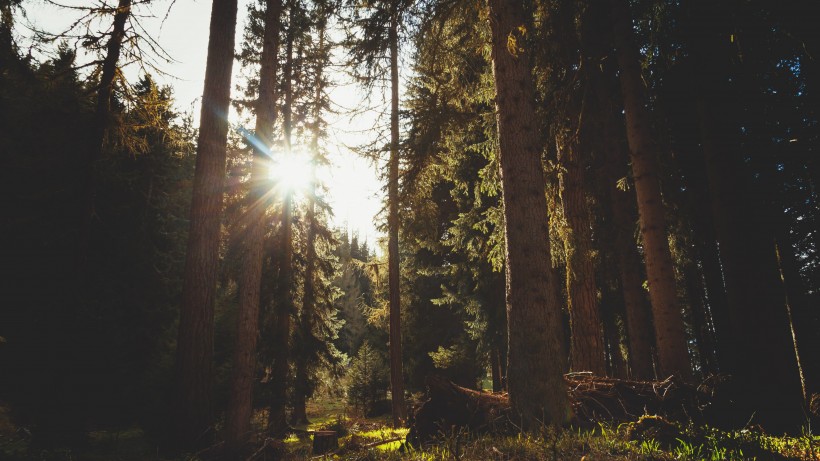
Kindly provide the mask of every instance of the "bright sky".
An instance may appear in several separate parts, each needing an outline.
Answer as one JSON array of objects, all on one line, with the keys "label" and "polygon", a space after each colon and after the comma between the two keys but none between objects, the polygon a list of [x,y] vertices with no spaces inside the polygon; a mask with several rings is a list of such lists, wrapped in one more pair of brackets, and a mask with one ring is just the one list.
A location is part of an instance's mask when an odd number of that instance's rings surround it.
[{"label": "bright sky", "polygon": [[[376,123],[372,111],[357,115],[342,112],[341,108],[353,109],[359,107],[364,96],[355,85],[344,84],[329,93],[337,114],[328,114],[328,148],[332,163],[330,171],[324,173],[329,189],[327,200],[332,204],[334,215],[333,226],[345,226],[370,243],[370,248],[377,248],[376,241],[381,234],[375,230],[375,216],[381,208],[382,192],[375,167],[367,160],[358,157],[347,147],[367,143],[374,135],[365,132]],[[148,33],[168,52],[175,62],[168,64],[162,63],[159,68],[174,77],[155,76],[158,82],[173,86],[177,107],[181,110],[198,116],[204,76],[207,48],[211,0],[155,0],[150,10],[153,15],[140,18],[140,22]],[[18,33],[26,36],[25,23],[50,32],[61,32],[78,15],[47,4],[41,0],[33,0],[24,4],[29,19],[18,22]],[[239,0],[239,15],[237,29],[237,46],[241,40],[247,19],[247,7],[254,0]],[[63,0],[64,5],[89,5],[87,0]],[[239,65],[234,63],[234,87],[238,83]],[[337,72],[332,79],[343,84],[347,78]],[[126,71],[131,80],[136,77],[137,68]],[[138,10],[145,16],[150,12],[142,4]],[[173,2],[172,9],[162,24],[168,8]]]}]

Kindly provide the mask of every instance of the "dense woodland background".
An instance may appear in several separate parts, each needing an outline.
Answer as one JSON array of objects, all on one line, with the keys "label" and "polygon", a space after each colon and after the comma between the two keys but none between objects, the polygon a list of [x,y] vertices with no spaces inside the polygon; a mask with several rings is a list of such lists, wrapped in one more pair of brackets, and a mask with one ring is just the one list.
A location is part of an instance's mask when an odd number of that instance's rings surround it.
[{"label": "dense woodland background", "polygon": [[[473,389],[488,375],[496,392],[506,389],[523,422],[568,423],[562,375],[569,370],[632,380],[665,379],[670,373],[694,385],[718,374],[732,401],[723,421],[732,428],[756,423],[772,433],[797,432],[809,421],[811,397],[820,391],[820,151],[820,34],[820,2],[778,0],[595,0],[385,1],[263,0],[237,13],[235,0],[214,0],[202,112],[197,121],[174,108],[173,87],[158,87],[153,77],[165,56],[136,25],[146,1],[94,2],[77,28],[59,37],[41,33],[40,54],[32,54],[14,29],[36,2],[0,0],[0,153],[2,157],[2,300],[0,310],[0,404],[37,447],[82,446],[90,430],[139,426],[165,446],[194,450],[223,439],[235,451],[248,439],[252,412],[267,408],[267,431],[277,437],[305,419],[305,401],[320,393],[344,397],[356,411],[373,412],[390,397],[395,425],[407,420],[404,397],[425,391],[424,377],[437,373]],[[298,195],[267,177],[268,151],[306,145],[315,165],[327,164],[326,121],[333,56],[344,56],[343,68],[368,89],[388,87],[390,129],[359,150],[384,166],[386,241],[368,242],[330,226],[324,188],[316,179]],[[241,49],[232,49],[237,14],[249,17]],[[234,110],[249,127],[238,131],[221,115]],[[120,68],[141,65],[140,77],[130,82]],[[234,60],[244,79],[230,81]],[[409,83],[400,94],[399,71]]]}]

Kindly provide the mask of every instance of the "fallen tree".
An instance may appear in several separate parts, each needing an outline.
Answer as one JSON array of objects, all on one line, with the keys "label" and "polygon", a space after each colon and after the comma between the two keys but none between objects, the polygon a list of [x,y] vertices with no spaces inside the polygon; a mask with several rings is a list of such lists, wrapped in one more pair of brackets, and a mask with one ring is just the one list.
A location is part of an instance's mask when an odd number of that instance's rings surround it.
[{"label": "fallen tree", "polygon": [[[712,402],[715,387],[721,380],[711,380],[698,387],[685,383],[673,377],[660,381],[635,381],[594,376],[588,373],[572,373],[565,376],[568,394],[574,414],[573,425],[584,427],[594,426],[603,420],[616,423],[634,421],[646,414],[658,415],[672,421],[683,422],[692,421],[699,423],[704,421],[704,409]],[[442,435],[464,430],[474,433],[507,433],[517,431],[518,427],[506,394],[482,392],[461,387],[440,376],[429,376],[426,381],[429,391],[429,399],[420,406],[413,417],[407,440],[412,444],[424,443]]]}]

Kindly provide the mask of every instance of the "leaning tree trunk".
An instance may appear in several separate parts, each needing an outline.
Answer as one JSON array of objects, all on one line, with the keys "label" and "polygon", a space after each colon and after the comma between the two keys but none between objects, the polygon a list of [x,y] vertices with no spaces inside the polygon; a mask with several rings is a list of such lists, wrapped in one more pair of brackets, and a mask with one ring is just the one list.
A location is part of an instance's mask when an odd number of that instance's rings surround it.
[{"label": "leaning tree trunk", "polygon": [[[293,293],[293,196],[292,191],[282,189],[283,198],[280,234],[280,264],[278,269],[277,288],[278,294],[276,302],[275,329],[276,334],[271,375],[271,399],[268,417],[268,433],[277,437],[283,437],[288,428],[286,412],[290,354],[291,318],[295,310],[292,297]],[[282,110],[285,151],[283,155],[292,155],[292,109],[293,99],[292,80],[293,76],[294,2],[289,2],[289,19],[283,76],[284,84],[284,102]]]},{"label": "leaning tree trunk", "polygon": [[228,124],[226,116],[229,110],[231,74],[233,63],[237,8],[237,0],[214,0],[210,24],[210,32],[200,124],[184,277],[176,359],[176,409],[175,420],[177,439],[183,446],[194,448],[206,442],[213,420],[211,394],[212,390],[214,305],[219,258],[219,236],[222,206]]},{"label": "leaning tree trunk", "polygon": [[267,198],[270,184],[268,180],[269,150],[273,143],[273,127],[276,117],[276,81],[278,62],[280,19],[282,7],[281,0],[267,0],[259,80],[259,94],[256,104],[255,142],[251,144],[253,148],[253,160],[246,209],[244,236],[240,239],[243,257],[240,271],[237,341],[234,358],[225,428],[226,453],[236,455],[248,438],[252,413],[252,405],[256,363],[256,350],[259,331],[259,311]]},{"label": "leaning tree trunk", "polygon": [[[95,211],[95,199],[97,184],[96,171],[97,163],[102,157],[106,136],[110,122],[112,97],[119,59],[125,34],[126,23],[131,13],[132,0],[119,0],[114,17],[113,25],[106,47],[106,55],[103,61],[97,92],[97,98],[94,119],[94,129],[92,142],[87,152],[85,168],[83,212],[77,252],[77,277],[87,277],[88,246],[91,240],[91,232],[93,219]],[[79,285],[86,283],[82,279]]]},{"label": "leaning tree trunk", "polygon": [[558,151],[558,159],[563,171],[559,176],[560,196],[569,229],[565,232],[564,243],[566,258],[566,281],[569,303],[571,333],[570,368],[575,371],[590,371],[597,376],[607,376],[603,335],[596,283],[590,219],[585,191],[584,174],[580,148],[577,143],[570,142]]},{"label": "leaning tree trunk", "polygon": [[638,200],[641,234],[644,249],[647,277],[654,322],[660,375],[673,374],[685,379],[691,379],[692,373],[688,352],[682,314],[676,298],[677,294],[674,270],[670,251],[659,179],[660,167],[652,136],[651,119],[641,73],[639,56],[632,39],[632,22],[627,0],[612,0],[614,42],[616,46],[627,126],[627,134],[635,188]]},{"label": "leaning tree trunk", "polygon": [[523,5],[514,0],[489,0],[489,22],[492,33],[492,55],[495,86],[500,169],[502,183],[505,224],[506,297],[508,317],[508,386],[511,403],[517,418],[531,429],[538,423],[563,425],[570,413],[562,377],[566,366],[563,325],[557,283],[551,273],[550,252],[545,184],[538,131],[539,121],[535,112],[535,93],[523,31],[527,26]]},{"label": "leaning tree trunk", "polygon": [[399,16],[397,0],[392,0],[389,35],[391,88],[391,132],[390,155],[388,167],[388,235],[389,321],[389,340],[390,372],[393,425],[398,428],[406,418],[404,395],[401,332],[399,239],[398,193],[399,171],[399,85],[398,62],[398,22]]}]

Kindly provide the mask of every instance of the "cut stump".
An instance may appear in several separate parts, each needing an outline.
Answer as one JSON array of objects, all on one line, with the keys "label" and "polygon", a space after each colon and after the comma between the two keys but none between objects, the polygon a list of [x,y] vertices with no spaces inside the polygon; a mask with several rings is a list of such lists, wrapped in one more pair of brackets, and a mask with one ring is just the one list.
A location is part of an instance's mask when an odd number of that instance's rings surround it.
[{"label": "cut stump", "polygon": [[313,438],[312,453],[315,455],[319,455],[333,451],[338,449],[338,435],[336,431],[322,430],[322,431],[313,431]]}]

